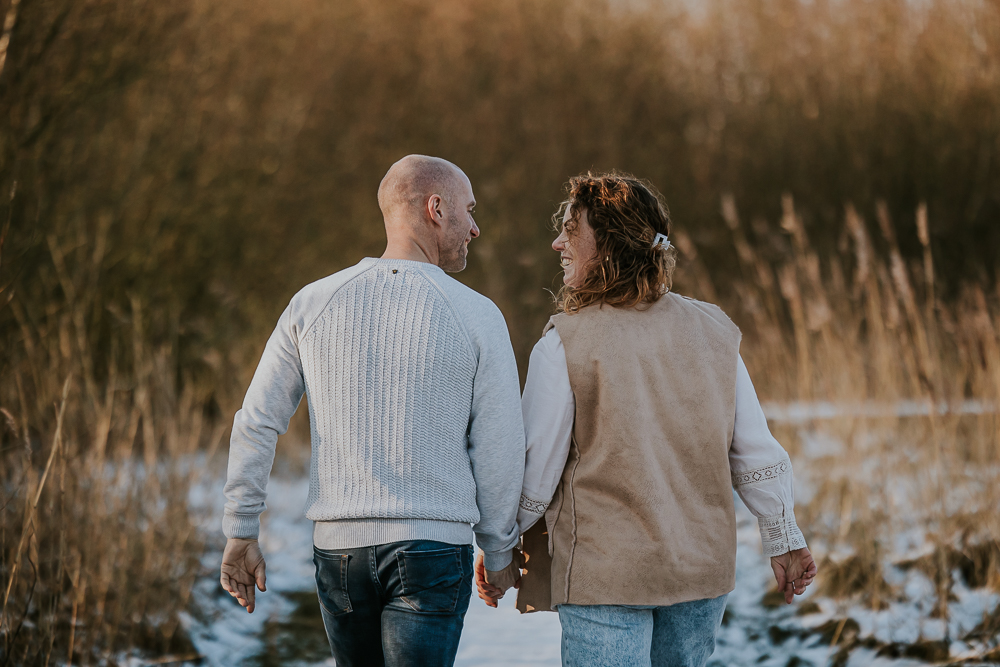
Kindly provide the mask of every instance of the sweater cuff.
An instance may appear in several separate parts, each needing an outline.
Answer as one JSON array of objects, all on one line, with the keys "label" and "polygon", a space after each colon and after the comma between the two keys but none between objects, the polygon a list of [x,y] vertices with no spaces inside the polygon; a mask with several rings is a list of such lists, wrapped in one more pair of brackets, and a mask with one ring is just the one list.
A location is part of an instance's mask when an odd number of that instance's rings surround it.
[{"label": "sweater cuff", "polygon": [[761,517],[758,522],[761,535],[763,552],[766,557],[775,557],[807,546],[803,535],[797,526],[793,510],[789,510],[783,514],[769,517]]},{"label": "sweater cuff", "polygon": [[260,527],[260,518],[259,514],[237,514],[226,510],[224,514],[223,523],[223,531],[226,538],[233,539],[258,539]]},{"label": "sweater cuff", "polygon": [[513,550],[506,550],[499,552],[490,552],[484,551],[484,565],[486,570],[496,572],[503,570],[510,564],[513,558]]}]

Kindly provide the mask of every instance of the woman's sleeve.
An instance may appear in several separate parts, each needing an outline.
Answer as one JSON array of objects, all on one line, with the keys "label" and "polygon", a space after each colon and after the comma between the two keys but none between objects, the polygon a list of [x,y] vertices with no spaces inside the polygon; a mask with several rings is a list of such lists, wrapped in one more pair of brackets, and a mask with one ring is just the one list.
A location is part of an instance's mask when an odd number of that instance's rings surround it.
[{"label": "woman's sleeve", "polygon": [[563,344],[555,328],[551,328],[536,344],[531,353],[522,400],[522,409],[526,441],[526,453],[525,470],[517,517],[518,526],[522,534],[543,516],[558,486],[569,453],[575,414],[575,401],[569,381],[568,370]]},{"label": "woman's sleeve", "polygon": [[744,361],[738,357],[735,425],[729,456],[733,486],[749,509],[758,519],[764,554],[770,558],[807,546],[805,540],[795,521],[792,466],[787,453],[771,434]]}]

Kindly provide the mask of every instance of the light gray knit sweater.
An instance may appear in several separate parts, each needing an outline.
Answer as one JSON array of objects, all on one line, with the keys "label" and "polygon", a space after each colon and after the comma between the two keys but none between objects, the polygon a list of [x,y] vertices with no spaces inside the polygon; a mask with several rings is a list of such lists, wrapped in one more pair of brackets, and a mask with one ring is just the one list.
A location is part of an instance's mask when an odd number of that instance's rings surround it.
[{"label": "light gray knit sweater", "polygon": [[231,440],[223,526],[226,537],[257,538],[277,436],[284,432],[304,392],[308,396],[312,449],[306,517],[315,521],[314,542],[320,548],[345,549],[419,538],[468,545],[474,533],[490,571],[505,568],[518,537],[516,514],[523,476],[525,448],[516,365],[503,315],[490,300],[461,284],[433,265],[419,262],[367,258],[356,265],[307,286],[292,298],[267,344],[240,411],[236,414]]}]

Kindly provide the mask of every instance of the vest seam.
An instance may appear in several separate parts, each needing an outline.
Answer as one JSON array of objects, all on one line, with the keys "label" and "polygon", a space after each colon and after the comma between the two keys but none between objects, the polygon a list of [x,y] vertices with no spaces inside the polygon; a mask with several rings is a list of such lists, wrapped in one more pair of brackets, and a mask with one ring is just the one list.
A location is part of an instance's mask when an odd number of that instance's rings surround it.
[{"label": "vest seam", "polygon": [[571,543],[567,563],[565,579],[565,587],[564,592],[565,602],[569,604],[571,572],[577,543],[577,522],[575,500],[575,492],[573,484],[575,479],[575,475],[581,458],[579,448],[574,434],[572,438],[572,442],[577,451],[577,455],[569,481],[570,505],[571,533]]}]

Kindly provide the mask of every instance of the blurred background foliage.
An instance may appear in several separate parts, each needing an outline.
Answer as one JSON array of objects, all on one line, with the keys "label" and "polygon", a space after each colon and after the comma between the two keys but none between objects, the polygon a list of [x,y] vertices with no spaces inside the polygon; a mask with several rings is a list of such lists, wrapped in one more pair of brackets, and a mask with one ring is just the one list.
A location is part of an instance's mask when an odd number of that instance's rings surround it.
[{"label": "blurred background foliage", "polygon": [[877,573],[897,535],[914,526],[934,549],[922,566],[935,581],[937,617],[947,617],[955,563],[969,563],[970,585],[1000,587],[1000,475],[1000,282],[1000,0],[239,0],[0,0],[0,551],[0,665],[123,661],[130,650],[144,656],[192,651],[178,621],[199,570],[204,538],[189,515],[187,498],[212,463],[277,315],[301,286],[382,251],[385,241],[375,191],[388,166],[409,152],[439,155],[462,166],[475,186],[482,237],[472,242],[469,268],[455,277],[497,301],[507,319],[521,371],[552,307],[548,292],[561,277],[550,222],[569,175],[615,168],[646,178],[662,191],[671,209],[680,257],[674,290],[720,303],[744,330],[744,356],[764,400],[812,399],[874,406],[824,422],[839,447],[807,455],[795,426],[776,426],[810,495],[799,513],[816,553],[850,552],[840,564],[823,560],[829,596],[859,596],[877,610],[892,587]]},{"label": "blurred background foliage", "polygon": [[[16,14],[0,82],[0,219],[11,221],[0,267],[0,284],[25,321],[38,324],[51,309],[86,294],[86,333],[104,355],[137,300],[146,309],[148,336],[177,348],[178,370],[203,378],[212,391],[241,390],[268,332],[290,296],[302,285],[381,251],[384,238],[375,196],[378,181],[392,162],[410,151],[443,156],[467,170],[476,190],[482,238],[473,243],[469,269],[456,277],[496,300],[508,318],[519,360],[525,360],[551,307],[546,289],[559,276],[548,225],[566,177],[590,169],[618,168],[645,177],[664,192],[677,228],[688,232],[722,301],[739,266],[720,211],[720,197],[731,193],[748,227],[749,240],[776,262],[783,249],[767,225],[781,217],[781,194],[791,193],[813,243],[823,252],[842,241],[845,204],[870,217],[879,198],[889,205],[905,256],[920,257],[912,218],[919,202],[927,202],[940,289],[946,297],[965,281],[995,281],[1000,230],[1000,3],[956,0],[713,0],[703,3],[626,0],[445,0],[229,2],[214,0],[2,0],[0,8]],[[23,330],[10,308],[0,311],[4,374],[17,362]],[[683,261],[677,289],[686,288]]]}]

